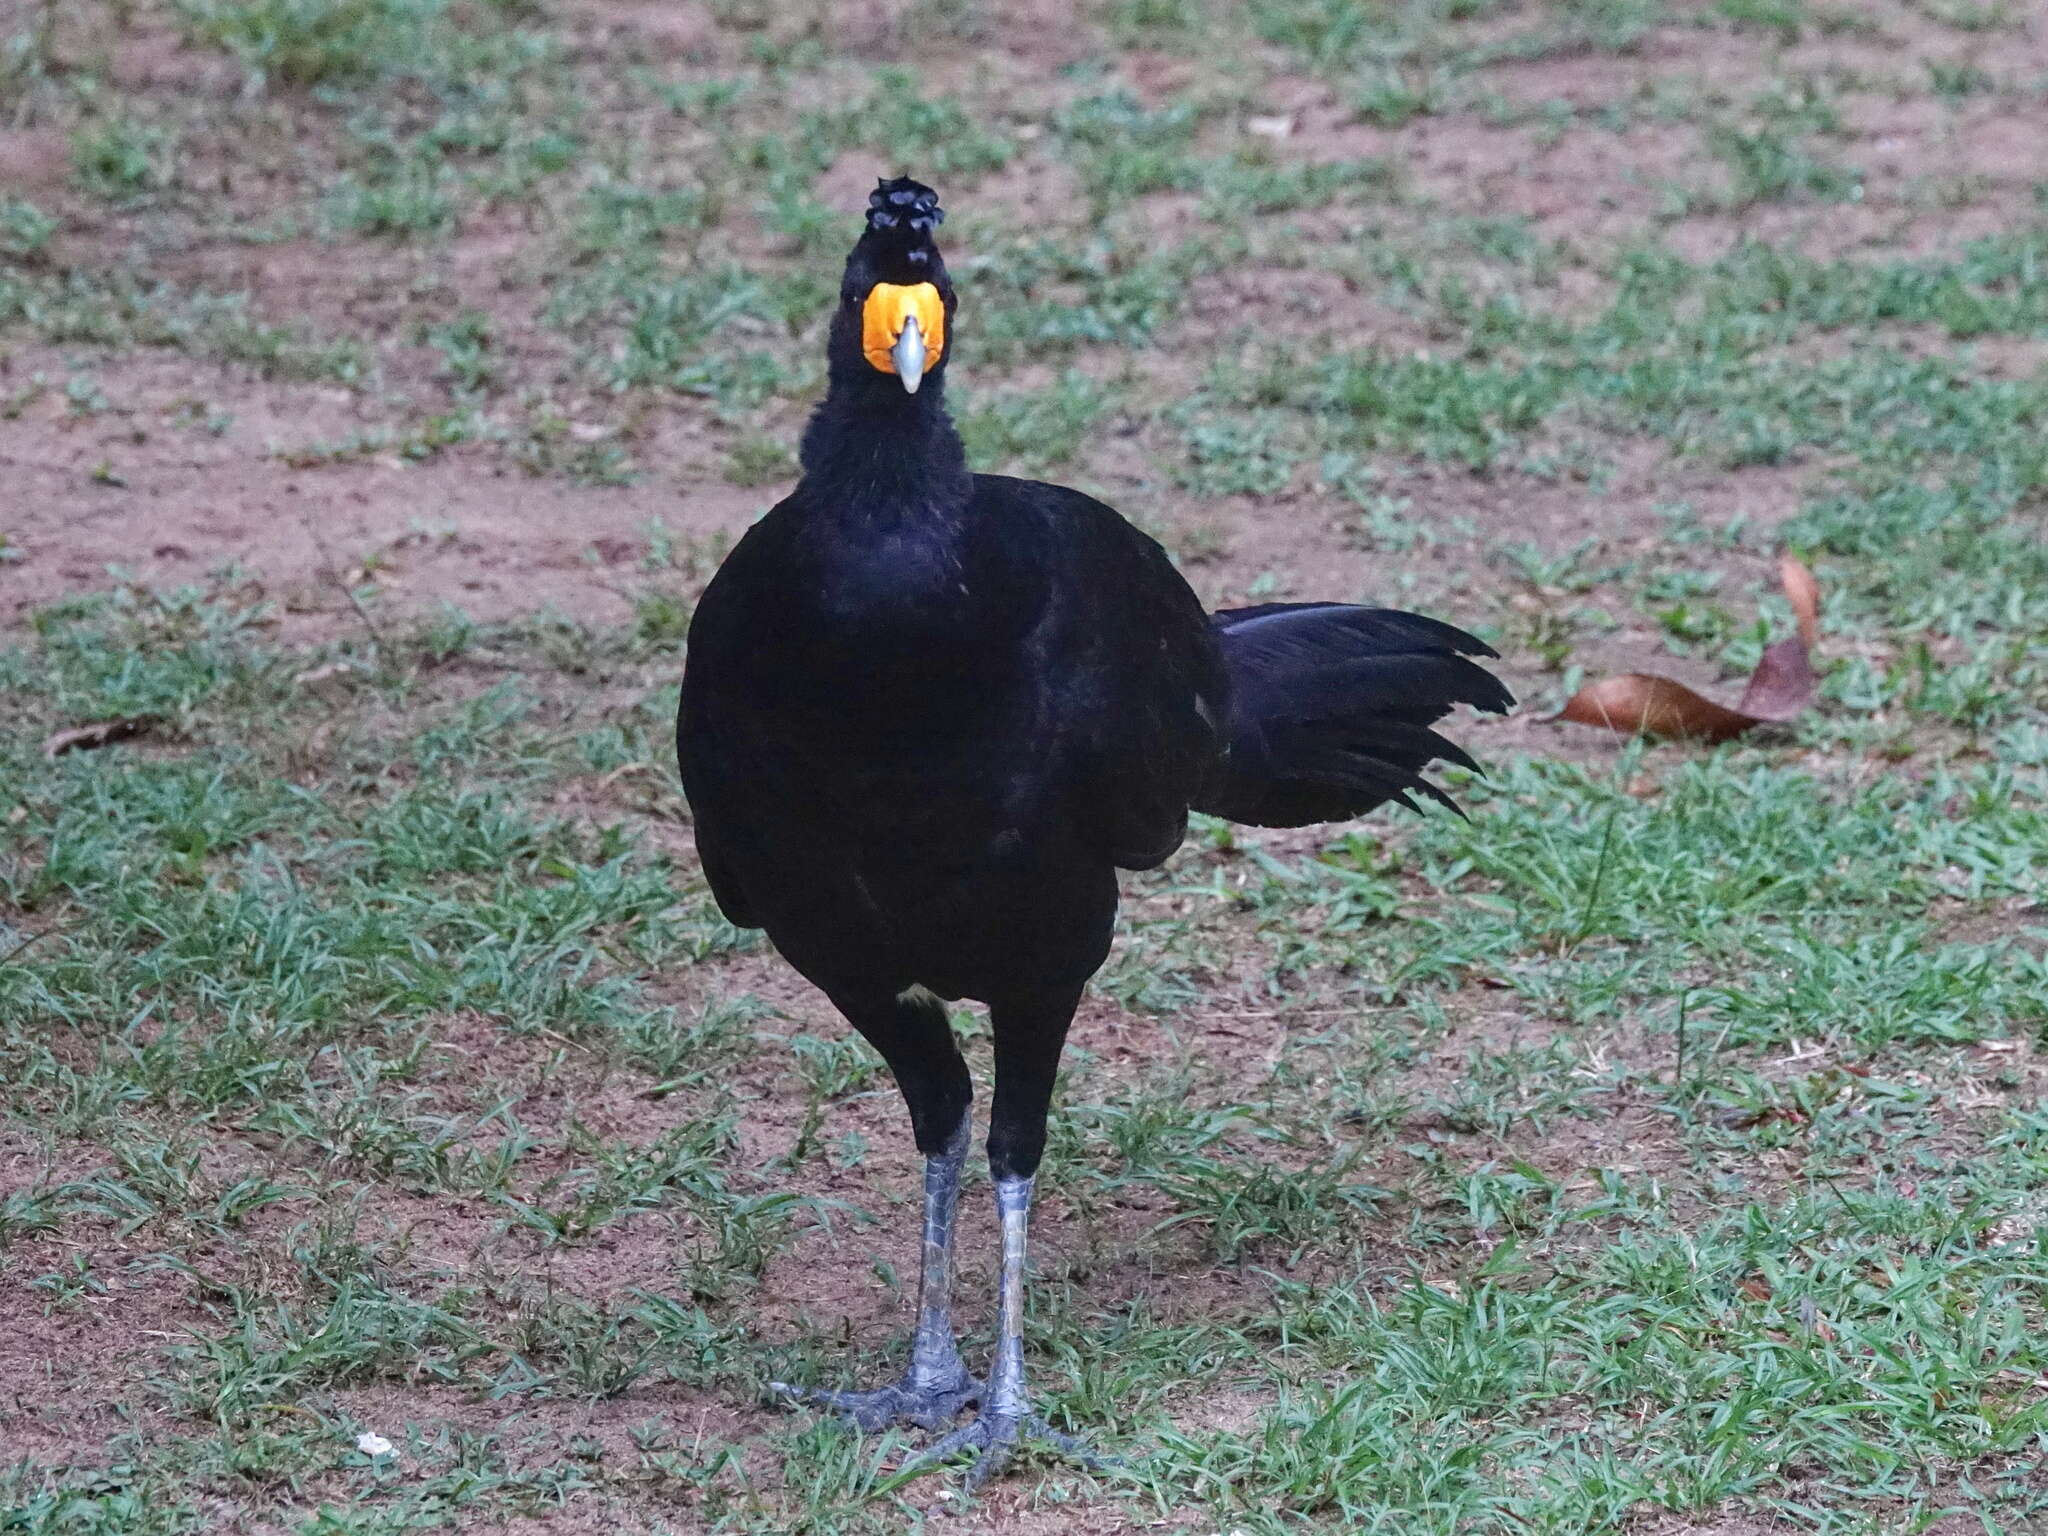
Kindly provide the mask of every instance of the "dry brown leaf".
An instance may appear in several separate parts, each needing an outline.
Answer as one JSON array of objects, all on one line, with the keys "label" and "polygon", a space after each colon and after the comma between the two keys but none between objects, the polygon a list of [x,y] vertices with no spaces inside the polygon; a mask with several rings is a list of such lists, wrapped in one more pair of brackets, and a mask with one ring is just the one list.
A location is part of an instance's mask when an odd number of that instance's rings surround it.
[{"label": "dry brown leaf", "polygon": [[1818,647],[1818,614],[1820,595],[1816,578],[1804,563],[1788,553],[1781,556],[1780,565],[1781,585],[1794,612],[1800,639],[1810,652]]},{"label": "dry brown leaf", "polygon": [[1667,677],[1633,672],[1595,681],[1580,688],[1551,721],[1586,723],[1620,733],[1719,742],[1735,739],[1761,724],[1790,722],[1811,704],[1818,683],[1811,664],[1811,649],[1817,636],[1819,589],[1808,567],[1788,554],[1780,562],[1780,581],[1794,611],[1800,634],[1766,647],[1737,707],[1724,706]]},{"label": "dry brown leaf", "polygon": [[1650,674],[1630,673],[1600,680],[1582,687],[1553,719],[1602,726],[1619,733],[1724,741],[1753,728],[1756,718],[1721,706],[1673,680]]},{"label": "dry brown leaf", "polygon": [[42,745],[43,755],[49,759],[71,751],[96,749],[145,734],[158,723],[153,717],[138,716],[91,723],[59,730],[47,738]]},{"label": "dry brown leaf", "polygon": [[1811,703],[1817,684],[1806,643],[1796,638],[1773,643],[1764,651],[1739,703],[1738,712],[1757,722],[1787,722],[1797,717]]}]

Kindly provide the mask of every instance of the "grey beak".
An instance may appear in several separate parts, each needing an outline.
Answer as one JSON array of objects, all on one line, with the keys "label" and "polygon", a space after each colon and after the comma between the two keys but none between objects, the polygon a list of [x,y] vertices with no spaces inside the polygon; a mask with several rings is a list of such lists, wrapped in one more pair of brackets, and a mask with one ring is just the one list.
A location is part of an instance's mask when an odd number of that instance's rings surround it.
[{"label": "grey beak", "polygon": [[927,350],[915,315],[907,316],[902,330],[890,353],[897,373],[907,393],[916,394],[925,371]]}]

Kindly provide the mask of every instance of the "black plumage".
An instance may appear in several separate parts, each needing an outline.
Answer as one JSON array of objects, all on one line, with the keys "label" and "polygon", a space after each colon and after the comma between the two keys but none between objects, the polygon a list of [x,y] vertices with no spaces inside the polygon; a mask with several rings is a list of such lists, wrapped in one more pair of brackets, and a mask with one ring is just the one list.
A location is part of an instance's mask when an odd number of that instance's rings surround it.
[{"label": "black plumage", "polygon": [[[802,441],[802,482],[741,540],[707,589],[691,626],[679,724],[679,755],[704,870],[719,906],[734,923],[760,928],[881,1052],[898,1078],[927,1167],[922,1311],[910,1369],[900,1384],[866,1393],[810,1393],[867,1425],[900,1417],[935,1426],[978,1399],[981,1414],[933,1449],[978,1448],[983,1476],[1032,1418],[1019,1343],[1024,1222],[1059,1054],[1082,987],[1108,954],[1120,869],[1155,867],[1181,843],[1191,808],[1264,826],[1349,818],[1389,799],[1446,798],[1421,775],[1431,760],[1472,761],[1430,727],[1459,702],[1502,711],[1511,697],[1472,657],[1494,654],[1464,631],[1414,615],[1335,604],[1274,604],[1207,615],[1159,545],[1106,506],[1069,488],[971,472],[942,402],[957,301],[931,234],[941,216],[931,190],[903,178],[880,187],[846,273],[828,347],[829,388]],[[987,1149],[1005,1219],[1003,1310],[995,1365],[985,1385],[961,1366],[945,1311],[948,1247],[972,1090],[940,998],[988,1003],[997,1069]]]}]

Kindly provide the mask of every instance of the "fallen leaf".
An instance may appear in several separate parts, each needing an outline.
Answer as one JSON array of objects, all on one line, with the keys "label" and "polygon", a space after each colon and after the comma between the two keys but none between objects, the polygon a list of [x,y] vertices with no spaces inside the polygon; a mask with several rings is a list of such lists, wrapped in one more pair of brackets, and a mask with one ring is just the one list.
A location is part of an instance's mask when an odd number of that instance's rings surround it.
[{"label": "fallen leaf", "polygon": [[1780,561],[1780,581],[1794,612],[1800,635],[1767,646],[1736,708],[1724,706],[1667,677],[1630,672],[1582,686],[1549,722],[1569,721],[1602,727],[1618,733],[1717,742],[1732,740],[1765,723],[1782,724],[1797,718],[1811,703],[1818,686],[1810,655],[1817,638],[1819,590],[1809,568],[1788,553]]},{"label": "fallen leaf", "polygon": [[1619,733],[1724,741],[1742,734],[1760,722],[1755,717],[1721,706],[1671,679],[1651,674],[1630,673],[1600,680],[1582,687],[1552,719],[1601,726]]},{"label": "fallen leaf", "polygon": [[1797,717],[1811,702],[1818,683],[1811,666],[1807,644],[1801,639],[1786,639],[1766,647],[1735,711],[1758,722],[1785,723]]},{"label": "fallen leaf", "polygon": [[62,729],[49,736],[42,745],[43,756],[51,758],[76,750],[93,750],[145,734],[157,724],[155,717],[137,716],[98,722]]},{"label": "fallen leaf", "polygon": [[1810,569],[1801,561],[1787,552],[1780,560],[1781,585],[1794,612],[1800,639],[1810,651],[1818,648],[1818,612],[1820,596],[1818,584]]}]

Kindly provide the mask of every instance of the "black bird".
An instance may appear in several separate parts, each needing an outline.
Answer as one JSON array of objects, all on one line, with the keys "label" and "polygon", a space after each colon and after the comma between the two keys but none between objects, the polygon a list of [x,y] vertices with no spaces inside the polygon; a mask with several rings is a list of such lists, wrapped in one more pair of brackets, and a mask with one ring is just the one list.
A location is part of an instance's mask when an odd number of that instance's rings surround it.
[{"label": "black bird", "polygon": [[[690,628],[678,731],[680,764],[706,880],[731,922],[760,929],[887,1060],[926,1162],[919,1316],[908,1370],[896,1384],[860,1393],[777,1387],[827,1405],[870,1429],[899,1419],[936,1429],[978,1403],[978,1415],[928,1448],[920,1463],[976,1449],[970,1483],[985,1479],[1024,1432],[1087,1455],[1036,1416],[1026,1391],[1021,1333],[1027,1219],[1058,1061],[1077,1001],[1110,947],[1119,870],[1156,867],[1181,844],[1191,809],[1268,827],[1342,819],[1418,793],[1450,803],[1420,772],[1434,759],[1477,766],[1430,727],[1459,702],[1502,712],[1512,696],[1470,657],[1496,654],[1469,634],[1426,617],[1333,603],[1271,604],[1208,615],[1160,546],[1108,507],[1067,487],[970,472],[942,396],[955,341],[956,296],[933,236],[943,215],[933,190],[905,177],[880,183],[848,262],[828,342],[829,388],[801,440],[801,483],[744,536],[708,586]],[[960,1175],[969,1144],[971,1084],[943,1003],[968,997],[988,1005],[996,1073],[987,1149],[1001,1223],[1000,1322],[986,1385],[962,1363],[949,1318],[951,1244]]]}]

